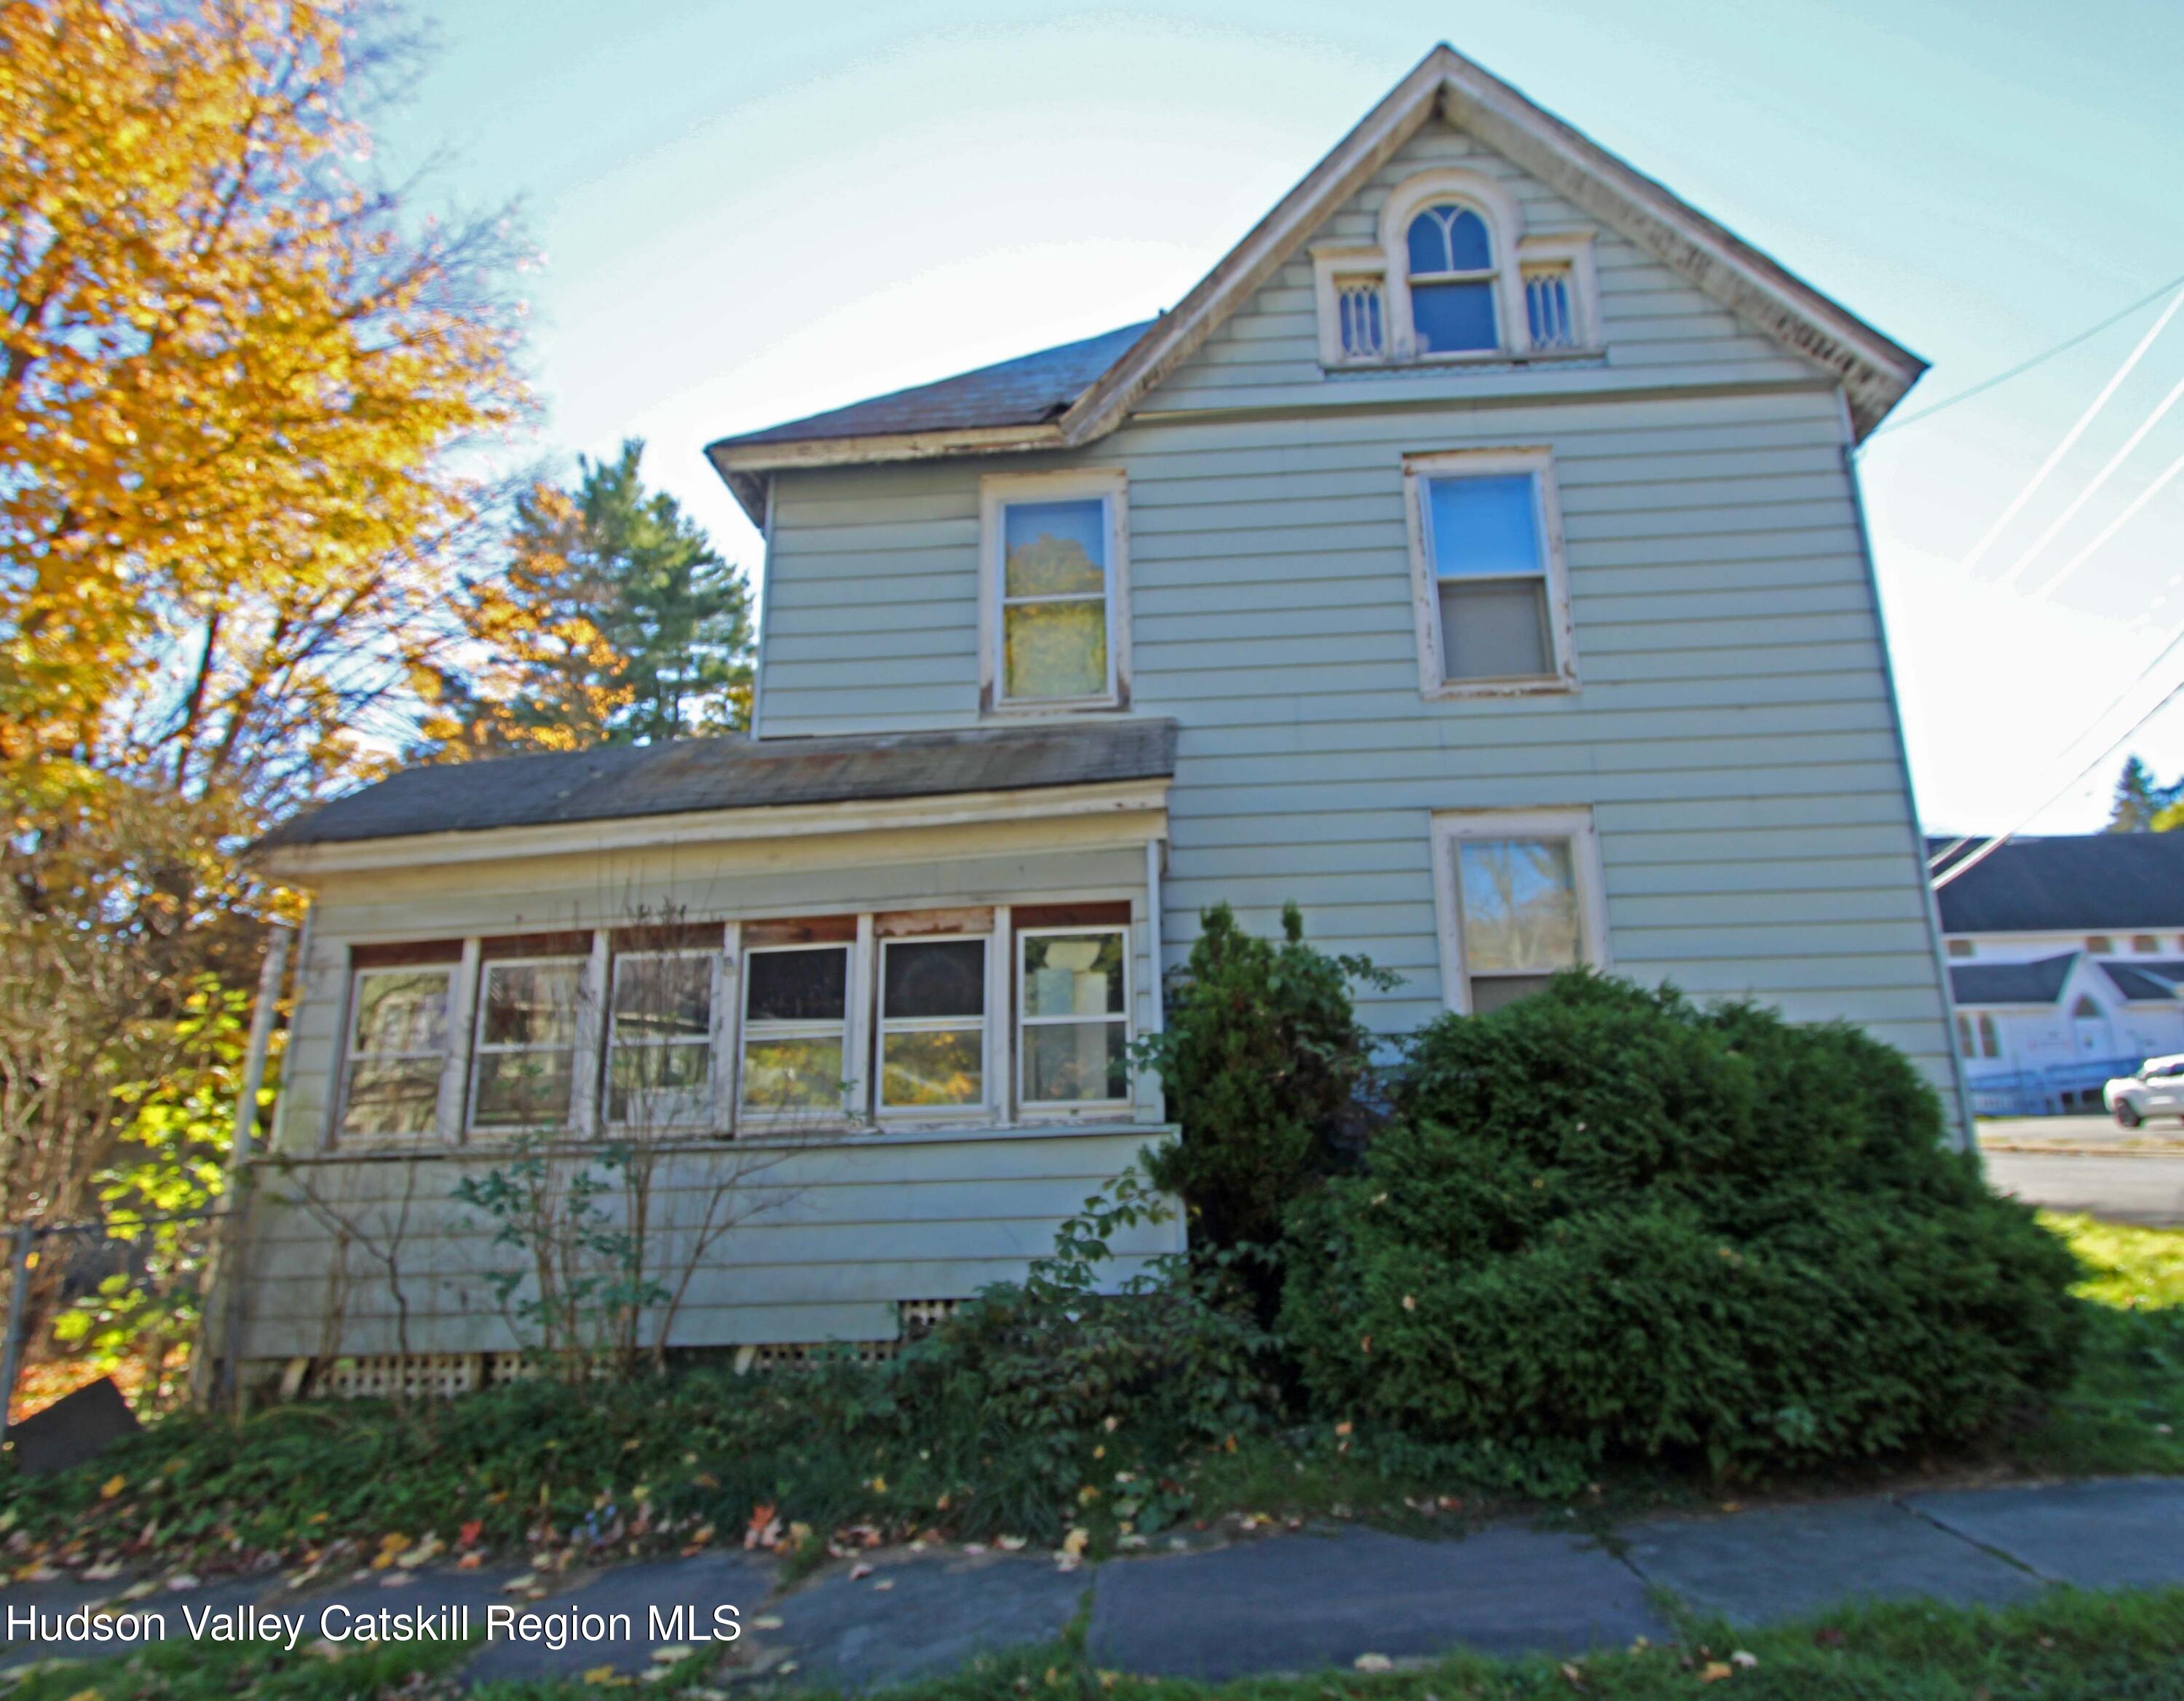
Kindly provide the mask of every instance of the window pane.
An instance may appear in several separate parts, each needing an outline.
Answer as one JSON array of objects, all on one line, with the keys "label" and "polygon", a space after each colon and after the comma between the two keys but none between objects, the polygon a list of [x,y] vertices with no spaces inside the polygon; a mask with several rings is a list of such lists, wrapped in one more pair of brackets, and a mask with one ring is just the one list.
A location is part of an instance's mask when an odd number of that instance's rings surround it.
[{"label": "window pane", "polygon": [[1536,577],[1530,580],[1443,583],[1440,588],[1444,678],[1454,680],[1543,676],[1553,672],[1544,583]]},{"label": "window pane", "polygon": [[840,1021],[845,1016],[849,953],[846,945],[831,945],[753,952],[746,958],[747,1016],[752,1021]]},{"label": "window pane", "polygon": [[843,1048],[840,1040],[828,1038],[749,1041],[744,1047],[740,1097],[744,1107],[759,1109],[840,1109],[844,1087]]},{"label": "window pane", "polygon": [[1123,940],[1121,934],[1111,931],[1073,935],[1038,935],[1023,940],[1023,1011],[1029,1017],[1090,1016],[1122,1013],[1124,1010]]},{"label": "window pane", "polygon": [[1580,961],[1580,937],[1571,846],[1567,839],[1468,839],[1458,842],[1464,959],[1474,975],[1501,971],[1546,972],[1574,966]]},{"label": "window pane", "polygon": [[684,1036],[703,1038],[710,1033],[710,1001],[714,960],[710,955],[632,955],[619,958],[616,962],[614,1025],[617,1038]]},{"label": "window pane", "polygon": [[1030,1026],[1022,1029],[1024,1098],[1027,1102],[1061,1103],[1119,1100],[1128,1096],[1127,1037],[1123,1023],[1102,1021]]},{"label": "window pane", "polygon": [[438,1058],[412,1058],[389,1062],[359,1062],[351,1066],[340,1131],[343,1135],[416,1135],[433,1133],[437,1124],[437,1101],[443,1063]]},{"label": "window pane", "polygon": [[987,943],[982,940],[925,941],[889,941],[884,948],[884,1018],[900,1019],[983,1015]]},{"label": "window pane", "polygon": [[482,1038],[487,1045],[565,1046],[573,1042],[582,965],[571,962],[488,965]]},{"label": "window pane", "polygon": [[1538,530],[1533,476],[1529,472],[1492,476],[1434,477],[1429,482],[1429,506],[1435,576],[1440,578],[1534,573],[1545,570]]},{"label": "window pane", "polygon": [[972,1028],[938,1031],[896,1032],[884,1035],[883,1042],[882,1102],[888,1107],[907,1107],[973,1104],[983,1100],[983,1029]]},{"label": "window pane", "polygon": [[1061,699],[1104,695],[1107,689],[1106,606],[1104,599],[1008,605],[1004,610],[1004,694],[1011,700]]},{"label": "window pane", "polygon": [[1005,560],[1004,594],[1009,598],[1105,593],[1106,522],[1104,501],[1097,498],[1067,502],[1008,504],[1003,510]]},{"label": "window pane", "polygon": [[1412,320],[1421,349],[1429,352],[1491,350],[1500,347],[1491,282],[1416,284],[1412,287]]},{"label": "window pane", "polygon": [[705,1114],[705,1090],[710,1079],[710,1047],[701,1044],[616,1046],[610,1055],[609,1077],[609,1116],[616,1123],[676,1123],[702,1119]]},{"label": "window pane", "polygon": [[1488,270],[1492,266],[1490,240],[1484,221],[1475,212],[1450,203],[1425,209],[1413,218],[1407,232],[1408,270],[1412,275]]},{"label": "window pane", "polygon": [[370,972],[358,976],[354,1051],[357,1054],[445,1051],[449,973],[443,969]]},{"label": "window pane", "polygon": [[1474,1014],[1487,1014],[1546,989],[1551,977],[1544,975],[1484,976],[1472,981],[1472,1010]]},{"label": "window pane", "polygon": [[543,1051],[519,1051],[482,1054],[477,1061],[478,1081],[474,1125],[480,1128],[558,1127],[566,1120],[573,1077],[573,1053],[566,1050]]}]

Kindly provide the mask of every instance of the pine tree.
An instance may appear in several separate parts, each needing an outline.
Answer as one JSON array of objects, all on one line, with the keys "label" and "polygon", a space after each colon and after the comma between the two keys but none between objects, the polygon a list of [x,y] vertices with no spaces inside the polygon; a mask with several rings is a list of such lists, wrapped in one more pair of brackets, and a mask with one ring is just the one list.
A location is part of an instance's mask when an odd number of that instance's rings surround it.
[{"label": "pine tree", "polygon": [[2151,770],[2135,754],[2129,756],[2119,777],[2114,794],[2111,817],[2105,830],[2113,833],[2131,833],[2159,830],[2176,823],[2157,820],[2184,795],[2184,779],[2172,786],[2160,786]]}]

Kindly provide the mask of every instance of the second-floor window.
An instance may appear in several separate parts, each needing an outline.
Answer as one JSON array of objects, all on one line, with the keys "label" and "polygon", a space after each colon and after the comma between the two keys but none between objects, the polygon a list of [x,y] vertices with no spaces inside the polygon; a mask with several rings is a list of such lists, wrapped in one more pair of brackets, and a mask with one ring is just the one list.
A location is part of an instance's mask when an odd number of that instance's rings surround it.
[{"label": "second-floor window", "polygon": [[1423,691],[1429,696],[1563,689],[1576,684],[1557,502],[1551,456],[1544,450],[1523,449],[1417,456],[1407,462],[1413,539],[1413,576]]},{"label": "second-floor window", "polygon": [[1121,707],[1128,692],[1125,485],[1119,471],[991,477],[981,487],[983,534],[982,687],[985,708],[994,712],[1053,712]]}]

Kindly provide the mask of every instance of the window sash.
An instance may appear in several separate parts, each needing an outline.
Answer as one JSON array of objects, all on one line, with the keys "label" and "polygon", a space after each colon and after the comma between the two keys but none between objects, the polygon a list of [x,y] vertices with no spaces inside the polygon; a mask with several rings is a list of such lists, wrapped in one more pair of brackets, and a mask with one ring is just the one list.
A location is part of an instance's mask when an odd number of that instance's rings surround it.
[{"label": "window sash", "polygon": [[[851,1079],[850,1018],[857,990],[851,944],[832,943],[749,947],[745,949],[739,1003],[743,1018],[737,1048],[736,1106],[738,1118],[762,1123],[815,1114],[840,1117],[844,1112],[843,1082]],[[749,1002],[755,978],[751,970],[752,961],[763,956],[822,951],[840,951],[844,958],[844,1004],[838,1018],[762,1018],[750,1016]],[[832,1042],[836,1049],[841,1072],[831,1093],[806,1101],[755,1102],[749,1096],[753,1077],[751,1054],[755,1046],[792,1045],[800,1041]]]},{"label": "window sash", "polygon": [[[340,1079],[340,1106],[335,1129],[341,1139],[370,1141],[428,1138],[438,1132],[438,1092],[449,1056],[455,976],[454,965],[418,964],[354,969],[350,979],[348,1030]],[[367,1049],[361,1044],[367,985],[374,979],[391,977],[436,979],[440,982],[439,1042],[433,1046]],[[357,1091],[359,1078],[376,1068],[398,1075],[404,1063],[430,1068],[430,1088],[418,1096],[425,1111],[422,1127],[410,1129],[352,1125],[359,1104]]]},{"label": "window sash", "polygon": [[[878,1037],[875,1098],[879,1110],[892,1116],[961,1114],[986,1106],[990,1097],[990,1053],[989,1012],[993,1007],[991,934],[934,934],[887,938],[879,941],[880,958],[873,990]],[[981,1008],[978,1012],[923,1017],[890,1017],[886,1011],[888,956],[896,950],[942,943],[975,944],[981,947]],[[895,1101],[888,1098],[888,1041],[890,1037],[924,1034],[966,1034],[976,1035],[978,1090],[974,1097],[942,1101]]]},{"label": "window sash", "polygon": [[[476,996],[466,1127],[472,1130],[500,1134],[568,1129],[573,1121],[577,1094],[582,1090],[582,1001],[587,994],[588,956],[496,957],[481,964]],[[570,1008],[570,1031],[566,1040],[546,1042],[487,1040],[487,1026],[492,1013],[491,988],[496,973],[525,968],[574,970],[574,995]],[[520,1120],[488,1118],[482,1113],[495,1058],[532,1057],[567,1060],[566,1091],[554,1113]]]},{"label": "window sash", "polygon": [[[712,1053],[715,1050],[721,954],[713,949],[694,948],[621,952],[613,958],[606,1036],[605,1120],[614,1127],[654,1125],[681,1126],[709,1124],[713,1118],[714,1088]],[[705,1033],[625,1035],[622,990],[624,968],[639,964],[674,961],[699,961],[708,965]],[[669,1053],[693,1050],[701,1056],[700,1080],[692,1086],[649,1085],[632,1090],[632,1099],[641,1095],[660,1101],[652,1113],[639,1117],[615,1115],[616,1060],[641,1054],[656,1054],[666,1066]],[[670,1070],[663,1067],[656,1074],[663,1082]]]},{"label": "window sash", "polygon": [[[989,526],[992,534],[985,544],[990,557],[993,618],[991,668],[993,701],[996,706],[1060,709],[1112,703],[1119,694],[1120,662],[1117,591],[1120,545],[1117,493],[1110,489],[1077,494],[1026,488],[1021,494],[1004,494],[993,502]],[[1008,589],[1008,519],[1011,510],[1075,501],[1097,502],[1100,512],[1101,587],[1097,590],[1011,595]],[[1057,607],[1074,604],[1099,605],[1104,651],[1100,684],[1092,692],[1050,694],[1011,692],[1009,672],[1009,613],[1018,608]]]},{"label": "window sash", "polygon": [[[1464,1013],[1481,1013],[1535,990],[1555,973],[1571,967],[1607,968],[1608,958],[1596,831],[1589,811],[1568,808],[1540,811],[1485,811],[1436,815],[1433,824],[1435,895],[1440,934],[1444,1000],[1450,1009]],[[1525,959],[1474,968],[1480,955],[1467,912],[1462,870],[1467,850],[1482,844],[1559,844],[1566,858],[1574,949],[1570,962]]]},{"label": "window sash", "polygon": [[[1569,611],[1552,460],[1546,451],[1526,448],[1422,455],[1406,462],[1421,689],[1429,698],[1500,692],[1572,689],[1578,684],[1570,647]],[[1442,571],[1443,544],[1435,533],[1435,487],[1466,481],[1523,478],[1528,486],[1530,564],[1517,569],[1490,556],[1488,571]],[[1476,593],[1533,586],[1539,601],[1539,671],[1518,672],[1457,671],[1459,650],[1444,604]]]},{"label": "window sash", "polygon": [[[1014,976],[1017,984],[1013,1012],[1018,1030],[1016,1054],[1016,1093],[1019,1112],[1028,1116],[1066,1114],[1089,1108],[1112,1108],[1132,1102],[1126,1064],[1122,1091],[1101,1097],[1040,1098],[1033,1096],[1028,1079],[1033,1046],[1026,1035],[1040,1029],[1120,1029],[1126,1050],[1133,1032],[1130,929],[1122,924],[1083,924],[1017,929],[1013,948]],[[1071,1012],[1039,1016],[1030,1012],[1031,980],[1026,964],[1030,942],[1043,938],[1090,938],[1097,936],[1117,940],[1122,980],[1120,1009],[1094,1013]]]}]

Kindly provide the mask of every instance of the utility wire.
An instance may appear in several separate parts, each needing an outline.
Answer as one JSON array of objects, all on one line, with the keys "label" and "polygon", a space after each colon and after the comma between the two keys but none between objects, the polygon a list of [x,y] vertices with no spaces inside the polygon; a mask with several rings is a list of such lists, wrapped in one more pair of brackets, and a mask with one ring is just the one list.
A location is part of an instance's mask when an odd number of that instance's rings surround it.
[{"label": "utility wire", "polygon": [[1964,558],[1962,564],[1967,570],[1976,565],[2102,411],[2184,303],[2184,288],[2180,290],[2153,326],[2120,364],[2095,398]]},{"label": "utility wire", "polygon": [[2184,471],[2184,455],[2180,455],[2165,467],[2160,474],[2065,564],[2031,594],[2034,598],[2046,598],[2153,499],[2158,494]]},{"label": "utility wire", "polygon": [[1924,421],[2033,370],[2048,360],[2091,339],[2174,290],[2184,287],[2184,275],[2180,275],[2092,326],[2041,352],[2008,370],[1919,411],[1889,421],[1868,435],[1866,442]]},{"label": "utility wire", "polygon": [[2184,398],[2184,380],[2178,382],[2081,492],[2003,574],[1997,583],[2008,586],[2102,487],[2159,422]]}]

